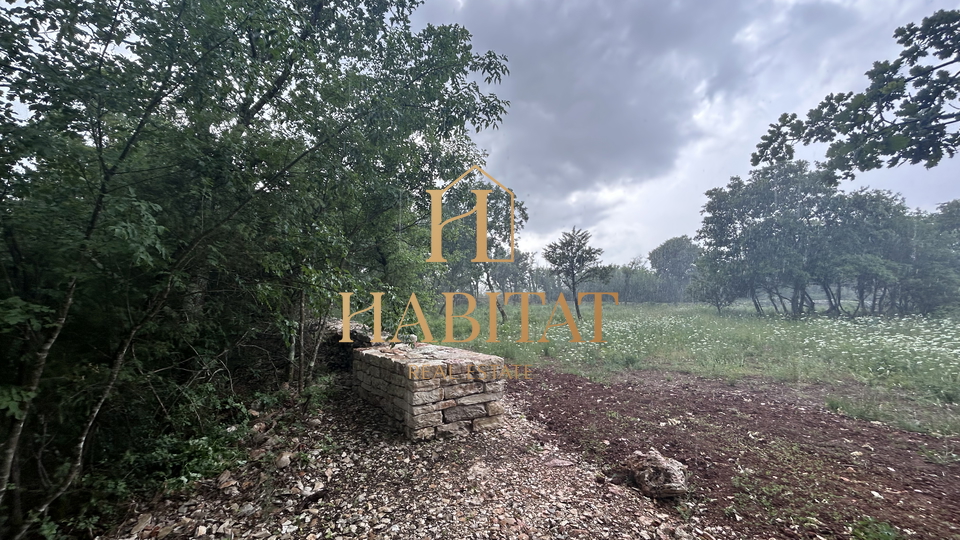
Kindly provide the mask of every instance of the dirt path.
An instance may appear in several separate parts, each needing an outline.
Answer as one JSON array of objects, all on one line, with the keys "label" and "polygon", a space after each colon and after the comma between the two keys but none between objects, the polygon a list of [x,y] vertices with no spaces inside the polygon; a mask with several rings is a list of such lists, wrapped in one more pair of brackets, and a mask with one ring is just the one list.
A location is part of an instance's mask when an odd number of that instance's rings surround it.
[{"label": "dirt path", "polygon": [[764,538],[851,538],[854,525],[861,521],[858,531],[873,531],[881,539],[887,523],[896,527],[905,538],[960,539],[960,438],[945,439],[897,430],[881,424],[851,419],[825,410],[820,402],[796,393],[792,387],[770,383],[761,387],[651,372],[637,372],[607,387],[574,375],[539,370],[531,381],[512,381],[510,389],[524,404],[529,417],[544,423],[548,441],[607,465],[609,474],[616,476],[615,465],[636,450],[655,448],[689,466],[695,493],[684,500],[661,503],[663,509],[676,517],[696,523],[730,526],[745,536]]}]

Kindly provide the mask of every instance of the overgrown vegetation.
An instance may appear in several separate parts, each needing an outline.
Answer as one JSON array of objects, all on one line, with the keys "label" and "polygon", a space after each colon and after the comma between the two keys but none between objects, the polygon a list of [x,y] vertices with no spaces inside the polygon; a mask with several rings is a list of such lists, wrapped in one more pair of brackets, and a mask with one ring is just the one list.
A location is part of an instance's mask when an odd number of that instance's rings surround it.
[{"label": "overgrown vegetation", "polygon": [[403,296],[424,287],[429,189],[442,185],[483,159],[466,132],[497,125],[507,105],[473,79],[496,84],[507,72],[504,56],[473,52],[466,29],[451,25],[411,31],[409,17],[417,2],[239,2],[232,0],[63,3],[41,0],[12,4],[0,10],[0,93],[0,234],[4,240],[0,258],[0,438],[0,537],[23,538],[43,523],[87,519],[86,507],[110,508],[108,502],[161,481],[174,484],[216,470],[224,455],[225,428],[244,417],[239,395],[273,391],[283,384],[303,392],[318,371],[315,320],[339,305],[340,291],[382,291]]},{"label": "overgrown vegetation", "polygon": [[[868,317],[853,319],[813,316],[796,319],[789,317],[755,317],[749,304],[742,304],[720,316],[701,304],[617,306],[603,304],[603,335],[606,343],[571,343],[566,326],[548,330],[548,343],[539,342],[552,306],[533,305],[529,311],[530,343],[516,343],[520,336],[519,305],[507,304],[508,322],[497,330],[500,343],[485,343],[486,333],[473,342],[473,349],[506,357],[510,362],[548,366],[603,381],[626,369],[649,369],[681,372],[734,381],[748,377],[765,377],[789,383],[814,383],[838,390],[824,405],[861,418],[889,422],[912,430],[960,433],[960,420],[955,411],[960,399],[960,327],[954,319],[917,316],[897,318]],[[593,307],[588,304],[579,327],[584,340],[592,338]],[[460,336],[469,332],[463,321],[455,320]],[[855,395],[842,395],[852,387],[861,389]],[[477,320],[486,320],[484,314],[476,314]],[[432,324],[443,325],[439,317]]]}]

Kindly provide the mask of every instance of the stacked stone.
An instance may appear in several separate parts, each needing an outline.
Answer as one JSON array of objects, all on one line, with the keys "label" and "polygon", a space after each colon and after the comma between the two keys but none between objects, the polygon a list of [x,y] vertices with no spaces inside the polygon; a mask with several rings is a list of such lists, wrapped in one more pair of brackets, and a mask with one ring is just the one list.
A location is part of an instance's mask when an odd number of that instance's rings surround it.
[{"label": "stacked stone", "polygon": [[353,361],[354,381],[360,396],[384,410],[390,417],[402,424],[407,437],[413,440],[427,440],[436,437],[463,435],[473,431],[501,426],[504,409],[500,401],[504,394],[504,361],[500,357],[448,347],[421,343],[412,346],[403,344],[392,347],[375,347],[355,350]]}]

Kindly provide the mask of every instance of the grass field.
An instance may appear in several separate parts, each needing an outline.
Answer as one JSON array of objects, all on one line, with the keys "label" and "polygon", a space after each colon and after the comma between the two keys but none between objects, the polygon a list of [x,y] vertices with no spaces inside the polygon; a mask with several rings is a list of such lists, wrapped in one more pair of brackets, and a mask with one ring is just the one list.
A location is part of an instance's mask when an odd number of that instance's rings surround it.
[{"label": "grass field", "polygon": [[[499,343],[486,343],[486,329],[481,323],[481,336],[469,343],[472,349],[504,357],[514,363],[552,366],[561,371],[577,373],[599,381],[608,380],[624,369],[674,371],[735,382],[744,378],[765,378],[780,382],[813,385],[829,389],[825,405],[857,417],[889,422],[911,430],[960,434],[960,420],[956,413],[960,395],[960,321],[944,318],[911,317],[897,318],[844,318],[810,317],[797,320],[775,317],[756,317],[747,306],[719,315],[709,307],[698,305],[603,305],[603,343],[570,343],[570,332],[566,326],[549,329],[546,343],[539,342],[552,306],[531,305],[529,316],[530,343],[516,343],[520,335],[519,306],[507,305],[508,321],[498,329]],[[583,321],[578,325],[584,341],[593,338],[593,306],[583,305]],[[465,338],[470,334],[469,322],[456,318],[456,335]],[[442,320],[431,321],[434,333],[442,337]],[[472,316],[485,323],[487,315],[479,310]],[[564,320],[558,309],[554,323]]]}]

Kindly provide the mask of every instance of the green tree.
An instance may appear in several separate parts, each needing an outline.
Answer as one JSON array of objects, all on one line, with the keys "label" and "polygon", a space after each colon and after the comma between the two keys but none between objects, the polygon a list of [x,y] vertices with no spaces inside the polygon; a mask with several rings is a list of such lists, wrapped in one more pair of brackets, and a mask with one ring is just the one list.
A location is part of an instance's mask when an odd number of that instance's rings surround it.
[{"label": "green tree", "polygon": [[[910,213],[902,198],[885,191],[861,189],[848,194],[837,191],[828,171],[810,171],[804,162],[788,162],[752,171],[748,182],[734,177],[726,187],[709,190],[703,223],[697,237],[704,245],[704,257],[697,264],[705,274],[693,289],[698,297],[720,308],[734,294],[749,294],[759,315],[763,313],[763,295],[775,312],[796,316],[816,310],[816,303],[809,288],[820,286],[828,305],[827,313],[858,315],[865,314],[928,313],[957,303],[960,261],[952,226],[952,203],[943,204],[938,214]],[[843,305],[844,290],[853,292],[855,306]]]},{"label": "green tree", "polygon": [[703,243],[711,274],[735,278],[740,283],[730,288],[748,291],[759,314],[763,312],[758,293],[764,292],[774,310],[798,315],[815,307],[807,289],[821,249],[822,233],[831,199],[835,196],[836,189],[830,185],[831,173],[809,170],[805,162],[791,162],[752,171],[748,182],[734,176],[725,188],[716,188],[707,192],[708,201],[703,210],[705,218],[696,238]]},{"label": "green tree", "polygon": [[864,92],[830,94],[802,120],[795,114],[783,114],[762,139],[752,157],[753,166],[793,160],[795,143],[809,144],[813,142],[829,143],[826,166],[842,173],[844,178],[853,178],[854,172],[894,166],[907,162],[914,164],[923,162],[927,168],[935,166],[946,156],[954,157],[960,144],[960,102],[957,97],[960,90],[960,40],[960,10],[941,10],[924,19],[919,26],[912,23],[895,31],[894,36],[904,49],[894,61],[877,61],[867,73],[871,83]]},{"label": "green tree", "polygon": [[688,286],[687,293],[693,300],[708,303],[717,309],[718,315],[722,313],[722,308],[729,306],[743,294],[743,286],[738,276],[734,275],[729,268],[724,267],[711,258],[701,257],[697,262],[697,271]]},{"label": "green tree", "polygon": [[[279,334],[285,346],[287,381],[301,389],[311,370],[303,345],[309,314],[323,315],[344,291],[385,290],[401,296],[418,286],[428,238],[420,224],[428,213],[429,178],[454,178],[479,156],[466,131],[497,125],[508,104],[481,89],[481,81],[496,83],[508,72],[502,55],[472,52],[467,30],[454,24],[411,31],[409,17],[417,2],[352,0],[331,4],[317,2],[241,3],[233,0],[118,2],[41,0],[13,5],[0,11],[0,92],[3,96],[0,118],[0,229],[2,233],[0,308],[0,370],[6,375],[0,389],[0,516],[0,536],[22,538],[38,520],[69,521],[92,499],[77,486],[81,474],[98,470],[90,446],[104,463],[118,463],[142,477],[188,475],[184,446],[155,453],[160,432],[200,440],[212,427],[205,414],[233,414],[199,391],[230,382],[224,374],[255,368],[247,352],[253,339]],[[49,478],[28,471],[51,471]]]},{"label": "green tree", "polygon": [[603,249],[590,247],[589,242],[591,234],[587,231],[573,227],[571,232],[563,232],[559,241],[548,244],[544,249],[543,257],[551,266],[553,272],[564,286],[568,287],[574,297],[577,319],[582,319],[579,307],[578,292],[582,284],[590,281],[599,282],[607,282],[612,272],[612,267],[602,265],[601,257]]},{"label": "green tree", "polygon": [[642,256],[636,256],[627,265],[611,265],[612,273],[604,290],[616,292],[621,303],[628,302],[650,302],[659,300],[663,289],[660,278],[649,268],[645,264]]},{"label": "green tree", "polygon": [[667,301],[676,302],[682,301],[684,292],[696,272],[695,264],[700,256],[700,248],[688,237],[684,235],[679,237],[670,238],[649,253],[648,259],[652,268],[661,279],[665,289]]}]

